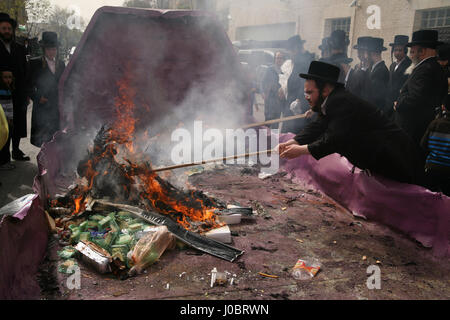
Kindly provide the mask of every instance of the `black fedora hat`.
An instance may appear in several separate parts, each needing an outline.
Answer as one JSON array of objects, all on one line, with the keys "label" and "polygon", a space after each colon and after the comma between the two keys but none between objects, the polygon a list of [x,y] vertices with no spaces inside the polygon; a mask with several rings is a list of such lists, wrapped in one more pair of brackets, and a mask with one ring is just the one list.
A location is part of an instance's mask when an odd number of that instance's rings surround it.
[{"label": "black fedora hat", "polygon": [[334,65],[325,62],[317,61],[312,61],[309,68],[308,74],[300,74],[301,78],[313,80],[320,80],[329,83],[337,85],[344,85],[338,81],[340,74],[340,68]]},{"label": "black fedora hat", "polygon": [[450,60],[450,44],[447,43],[447,44],[442,45],[438,47],[438,54],[437,59],[442,61],[449,60]]},{"label": "black fedora hat", "polygon": [[48,47],[52,48],[57,47],[59,46],[58,37],[56,33],[55,32],[51,32],[45,31],[47,32],[43,32],[41,41],[39,41],[39,45],[40,44],[44,47]]},{"label": "black fedora hat", "polygon": [[334,31],[333,31],[330,37],[330,45],[332,49],[344,49],[348,46],[350,42],[347,36],[345,31],[341,30],[336,30]]},{"label": "black fedora hat", "polygon": [[329,45],[330,38],[328,37],[324,38],[323,37],[321,45],[318,48],[321,50],[326,50],[330,48],[330,43]]},{"label": "black fedora hat", "polygon": [[384,47],[384,39],[371,37],[368,41],[368,51],[371,52],[380,52],[388,50],[386,49],[388,48]]},{"label": "black fedora hat", "polygon": [[357,44],[352,48],[356,49],[365,49],[367,50],[369,45],[370,39],[373,37],[366,36],[362,36],[364,37],[359,37],[357,40]]},{"label": "black fedora hat", "polygon": [[302,38],[298,35],[294,35],[296,36],[290,37],[287,41],[287,48],[290,49],[303,45],[306,41],[301,39]]},{"label": "black fedora hat", "polygon": [[9,14],[2,12],[0,12],[0,23],[3,22],[7,22],[11,24],[14,30],[17,26],[17,21],[13,19],[9,16]]},{"label": "black fedora hat", "polygon": [[435,49],[438,46],[443,44],[443,42],[439,41],[438,40],[438,31],[434,30],[421,30],[414,32],[412,37],[412,41],[407,44],[408,47],[416,46],[416,45],[424,47],[429,48]]},{"label": "black fedora hat", "polygon": [[399,46],[397,45],[406,46],[408,44],[409,40],[409,36],[405,35],[396,35],[394,39],[394,42],[389,44],[389,46],[393,47],[394,46]]}]

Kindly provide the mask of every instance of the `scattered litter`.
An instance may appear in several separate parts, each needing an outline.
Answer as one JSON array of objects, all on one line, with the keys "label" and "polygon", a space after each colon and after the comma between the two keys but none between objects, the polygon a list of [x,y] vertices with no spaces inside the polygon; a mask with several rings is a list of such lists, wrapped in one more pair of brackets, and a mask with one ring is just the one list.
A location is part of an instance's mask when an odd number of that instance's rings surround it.
[{"label": "scattered litter", "polygon": [[362,259],[363,261],[367,260],[367,256],[363,256]]},{"label": "scattered litter", "polygon": [[381,261],[377,260],[376,263],[377,264],[382,264]]},{"label": "scattered litter", "polygon": [[210,285],[211,289],[213,287],[216,280],[217,270],[217,268],[213,268],[211,271],[211,278]]},{"label": "scattered litter", "polygon": [[78,266],[77,261],[73,259],[68,259],[58,265],[58,270],[60,273],[71,274],[74,272],[68,270],[75,266]]},{"label": "scattered litter", "polygon": [[285,207],[281,208],[282,211],[286,211],[287,209],[287,207]]},{"label": "scattered litter", "polygon": [[297,242],[303,243],[304,241],[300,239],[296,239]]},{"label": "scattered litter", "polygon": [[279,278],[279,276],[266,274],[267,273],[258,272],[258,274],[264,277],[273,278]]},{"label": "scattered litter", "polygon": [[180,278],[187,273],[185,272],[181,273],[179,276]]},{"label": "scattered litter", "polygon": [[225,285],[227,282],[227,274],[224,272],[218,272],[216,267],[215,269],[211,270],[211,279],[210,286],[211,288],[215,286],[213,285]]},{"label": "scattered litter", "polygon": [[262,180],[264,180],[274,175],[270,173],[261,172],[258,174],[258,178]]},{"label": "scattered litter", "polygon": [[57,252],[58,256],[64,260],[66,260],[75,257],[76,253],[77,252],[75,248],[71,246],[66,246],[61,250]]},{"label": "scattered litter", "polygon": [[231,231],[229,227],[227,225],[220,228],[217,228],[210,231],[204,234],[205,237],[227,244],[232,243]]},{"label": "scattered litter", "polygon": [[291,272],[292,275],[295,279],[300,280],[307,280],[312,278],[315,277],[321,268],[321,265],[317,259],[304,259],[306,260],[299,259],[296,264],[293,268]]},{"label": "scattered litter", "polygon": [[93,243],[88,241],[84,242],[80,241],[75,248],[81,255],[81,260],[86,263],[90,265],[100,273],[106,273],[111,271],[110,265],[109,265],[112,259],[110,255],[104,250]]},{"label": "scattered litter", "polygon": [[185,174],[189,176],[189,177],[199,174],[203,173],[205,170],[206,169],[202,166],[197,166],[199,167],[196,167],[192,169],[185,172]]},{"label": "scattered litter", "polygon": [[170,289],[170,285],[168,282],[165,287],[166,290],[169,290]]},{"label": "scattered litter", "polygon": [[333,241],[333,244],[337,244],[337,241]]},{"label": "scattered litter", "polygon": [[141,239],[139,240],[134,248],[132,256],[132,261],[134,265],[130,271],[130,275],[139,274],[143,272],[147,267],[151,265],[159,259],[166,249],[174,249],[176,245],[176,239],[168,230],[166,226],[162,226],[155,228],[155,231],[147,234]]},{"label": "scattered litter", "polygon": [[264,207],[258,201],[252,200],[250,201],[255,208],[256,210],[256,215],[261,216],[265,219],[270,219],[272,218],[270,214],[268,214]]}]

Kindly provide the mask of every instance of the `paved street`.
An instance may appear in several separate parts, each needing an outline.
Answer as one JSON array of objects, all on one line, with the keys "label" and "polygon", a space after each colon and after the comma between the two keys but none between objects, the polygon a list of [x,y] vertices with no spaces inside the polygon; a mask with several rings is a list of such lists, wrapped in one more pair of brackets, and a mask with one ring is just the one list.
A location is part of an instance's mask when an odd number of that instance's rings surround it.
[{"label": "paved street", "polygon": [[34,178],[37,173],[37,165],[36,158],[40,149],[33,146],[30,143],[31,117],[32,105],[31,103],[28,108],[28,137],[21,140],[20,148],[26,155],[30,156],[31,160],[30,162],[23,162],[13,161],[13,163],[16,167],[16,169],[9,171],[0,171],[0,181],[2,185],[0,187],[0,207],[22,196],[33,192],[32,187]]}]

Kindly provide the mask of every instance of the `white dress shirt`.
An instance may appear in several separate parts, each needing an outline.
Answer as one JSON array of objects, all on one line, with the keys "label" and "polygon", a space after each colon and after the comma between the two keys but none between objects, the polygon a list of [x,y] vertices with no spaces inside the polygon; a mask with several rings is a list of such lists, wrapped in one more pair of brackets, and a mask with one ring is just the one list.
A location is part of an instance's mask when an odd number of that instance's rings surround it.
[{"label": "white dress shirt", "polygon": [[52,73],[55,74],[56,70],[56,59],[50,60],[49,58],[45,57],[46,60],[49,68]]}]

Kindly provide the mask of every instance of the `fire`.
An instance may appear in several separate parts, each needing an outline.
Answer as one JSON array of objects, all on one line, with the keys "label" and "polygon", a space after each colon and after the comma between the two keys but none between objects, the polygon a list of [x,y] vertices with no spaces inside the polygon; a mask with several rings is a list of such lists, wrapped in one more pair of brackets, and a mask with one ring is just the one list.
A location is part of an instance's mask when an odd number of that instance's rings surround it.
[{"label": "fire", "polygon": [[[192,230],[192,223],[205,223],[204,229],[211,229],[224,225],[216,222],[215,208],[207,207],[200,199],[196,199],[192,192],[190,198],[182,198],[174,197],[169,187],[160,183],[161,179],[152,170],[150,161],[138,147],[136,133],[137,120],[134,115],[136,91],[131,84],[131,76],[126,72],[124,77],[117,82],[118,94],[115,100],[115,122],[105,131],[107,139],[98,145],[94,145],[92,152],[93,156],[87,162],[84,167],[84,178],[88,181],[85,186],[78,187],[77,196],[74,200],[74,209],[73,214],[77,214],[85,209],[86,195],[93,189],[97,177],[104,177],[114,169],[110,168],[95,169],[100,162],[113,164],[120,168],[126,181],[120,186],[125,194],[129,193],[131,186],[140,185],[139,201],[149,210],[156,210],[160,213],[174,217],[185,229]],[[149,134],[147,130],[143,136],[148,138]]]}]

